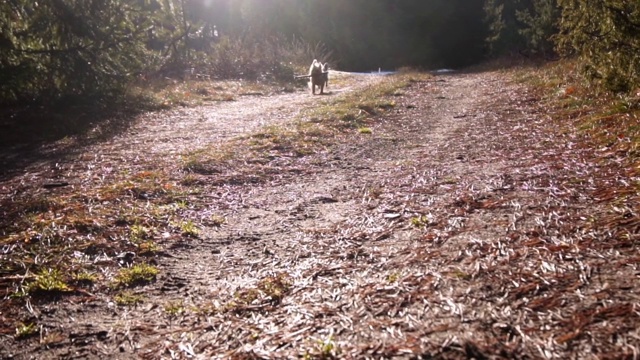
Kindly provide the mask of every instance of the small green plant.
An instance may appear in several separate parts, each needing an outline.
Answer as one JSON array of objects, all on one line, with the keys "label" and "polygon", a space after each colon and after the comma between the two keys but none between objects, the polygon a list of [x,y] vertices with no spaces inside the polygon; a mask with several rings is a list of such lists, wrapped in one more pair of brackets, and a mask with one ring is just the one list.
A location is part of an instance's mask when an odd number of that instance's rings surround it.
[{"label": "small green plant", "polygon": [[144,226],[135,224],[130,227],[130,238],[131,242],[135,243],[139,243],[148,238],[149,236],[149,230],[145,227]]},{"label": "small green plant", "polygon": [[220,312],[220,308],[214,304],[212,303],[204,303],[206,304],[192,305],[188,307],[189,308],[185,307],[185,311],[188,311],[198,316],[202,315],[206,316],[213,315]]},{"label": "small green plant", "polygon": [[[392,101],[381,101],[376,104],[377,109],[378,108],[383,109],[390,109],[395,107],[396,105],[396,103]],[[398,96],[394,93],[390,93],[392,94],[386,94],[392,96]]]},{"label": "small green plant", "polygon": [[79,285],[91,285],[97,282],[98,278],[96,274],[85,271],[81,271],[81,272],[73,274],[72,278],[75,283]]},{"label": "small green plant", "polygon": [[183,222],[179,225],[182,232],[182,235],[190,237],[198,237],[200,232],[200,231],[196,225],[190,220],[189,221]]},{"label": "small green plant", "polygon": [[175,302],[168,302],[168,303],[164,305],[164,311],[169,315],[173,317],[181,314],[185,312],[185,307],[182,301],[177,301]]},{"label": "small green plant", "polygon": [[448,185],[453,185],[457,183],[458,181],[454,178],[450,177],[443,179],[443,184]]},{"label": "small green plant", "polygon": [[314,349],[310,352],[305,353],[303,358],[306,360],[317,359],[335,359],[340,353],[340,351],[331,334],[329,337],[324,340],[317,340],[317,343]]},{"label": "small green plant", "polygon": [[400,276],[400,274],[396,272],[392,272],[394,273],[389,274],[386,279],[388,283],[394,283],[398,281]]},{"label": "small green plant", "polygon": [[18,289],[18,290],[10,294],[9,293],[9,298],[12,299],[19,299],[27,297],[29,294],[26,289]]},{"label": "small green plant", "polygon": [[114,284],[117,287],[129,287],[150,282],[154,280],[159,271],[156,267],[146,264],[138,264],[128,268],[122,268],[115,277]]},{"label": "small green plant", "polygon": [[383,190],[381,187],[375,186],[371,186],[370,188],[369,186],[367,193],[369,198],[374,199],[379,199],[383,192]]},{"label": "small green plant", "polygon": [[16,339],[23,339],[34,335],[38,333],[38,329],[36,324],[34,323],[29,323],[27,324],[21,323],[16,327],[15,331],[16,335],[15,336]]},{"label": "small green plant", "polygon": [[278,303],[281,301],[285,294],[289,292],[292,285],[292,281],[290,277],[287,273],[281,273],[267,277],[259,281],[256,287],[246,288],[237,290],[234,294],[235,301],[230,302],[226,307],[231,310],[239,305],[250,305],[258,300],[263,301],[270,301],[274,303]]},{"label": "small green plant", "polygon": [[432,225],[435,221],[433,215],[429,214],[425,215],[424,215],[411,218],[411,225],[415,227],[421,228]]},{"label": "small green plant", "polygon": [[471,275],[467,273],[457,269],[451,272],[451,274],[456,278],[463,280],[469,280],[473,277]]},{"label": "small green plant", "polygon": [[226,220],[224,217],[216,215],[212,215],[210,219],[212,225],[218,227],[222,226],[226,221]]},{"label": "small green plant", "polygon": [[123,306],[134,306],[139,304],[143,302],[144,296],[136,294],[130,291],[124,291],[115,295],[114,300],[118,305]]},{"label": "small green plant", "polygon": [[372,134],[372,129],[368,127],[360,127],[359,129],[358,127],[358,132],[361,134]]},{"label": "small green plant", "polygon": [[279,302],[290,289],[292,285],[292,281],[290,277],[287,273],[280,273],[274,276],[269,276],[259,282],[258,287],[266,296],[270,297],[272,301]]},{"label": "small green plant", "polygon": [[258,289],[252,288],[248,289],[242,289],[235,292],[234,297],[236,301],[240,304],[245,305],[251,304],[252,303],[260,297],[260,293]]},{"label": "small green plant", "polygon": [[141,254],[146,254],[155,253],[159,251],[161,249],[159,245],[153,241],[149,240],[150,241],[145,241],[139,244],[138,243],[138,248]]},{"label": "small green plant", "polygon": [[337,346],[334,341],[332,336],[329,336],[328,338],[323,341],[320,342],[320,350],[321,356],[323,356],[327,357],[335,355],[334,353],[337,349]]},{"label": "small green plant", "polygon": [[179,209],[183,209],[183,210],[188,208],[188,202],[185,200],[177,200],[176,203],[177,208]]},{"label": "small green plant", "polygon": [[65,281],[63,276],[61,272],[57,269],[43,269],[36,276],[35,280],[26,286],[26,292],[31,294],[38,293],[67,292],[71,290]]}]

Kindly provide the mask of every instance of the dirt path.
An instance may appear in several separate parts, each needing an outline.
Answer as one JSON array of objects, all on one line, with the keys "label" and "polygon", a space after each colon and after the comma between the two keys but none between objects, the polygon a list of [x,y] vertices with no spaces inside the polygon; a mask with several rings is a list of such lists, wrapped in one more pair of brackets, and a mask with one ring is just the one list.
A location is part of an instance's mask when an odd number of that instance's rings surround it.
[{"label": "dirt path", "polygon": [[[24,169],[23,173],[44,178],[53,178],[68,174],[78,177],[76,169],[104,165],[114,167],[140,163],[142,168],[147,163],[163,162],[169,166],[181,160],[182,156],[190,152],[243,135],[250,134],[266,126],[276,126],[296,120],[302,109],[311,105],[341,97],[343,94],[357,91],[380,81],[384,77],[373,75],[355,75],[345,72],[333,71],[330,86],[324,95],[310,96],[307,90],[302,89],[289,93],[281,93],[276,96],[248,95],[240,95],[236,101],[215,102],[211,105],[197,107],[177,108],[169,110],[144,114],[137,118],[126,132],[90,147],[80,147],[76,142],[63,139],[60,143],[44,146],[37,155],[42,158]],[[12,164],[17,163],[20,167],[20,153],[1,153],[0,163]],[[79,155],[77,150],[69,151],[70,155],[66,160],[59,155],[61,148],[65,149],[77,146],[83,150]],[[57,162],[56,172],[51,173],[51,167]],[[93,132],[102,132],[99,125]]]},{"label": "dirt path", "polygon": [[[638,285],[627,284],[627,292],[611,291],[611,276],[624,272],[633,279],[633,269],[607,269],[588,241],[602,236],[578,220],[597,211],[599,206],[577,178],[596,170],[562,142],[554,141],[542,124],[538,100],[500,73],[442,75],[412,85],[396,98],[396,107],[373,127],[373,134],[346,136],[327,151],[305,158],[306,170],[273,177],[265,182],[250,184],[205,185],[197,209],[190,210],[194,218],[217,213],[227,218],[222,227],[204,225],[199,238],[173,243],[155,261],[161,272],[156,282],[134,290],[147,298],[137,307],[121,307],[104,297],[39,313],[40,322],[70,337],[59,346],[31,348],[43,357],[132,358],[379,358],[528,358],[601,358],[604,353],[632,356],[640,343],[633,321],[637,321]],[[135,154],[152,154],[170,167],[183,153],[269,125],[286,123],[297,116],[299,109],[318,100],[304,93],[239,101],[210,108],[177,110],[144,122],[131,133],[92,152],[108,155],[111,161],[135,162],[143,170],[148,159]],[[555,160],[544,159],[551,150],[563,161],[581,162],[583,174],[570,173]],[[27,352],[16,347],[5,353],[27,358]],[[353,88],[371,84],[371,77]]]},{"label": "dirt path", "polygon": [[179,108],[159,114],[154,113],[144,116],[138,125],[122,138],[116,139],[114,145],[116,151],[133,148],[137,151],[162,157],[172,154],[184,154],[238,136],[252,133],[266,126],[276,126],[293,121],[298,117],[302,109],[320,101],[334,99],[342,94],[357,91],[380,81],[383,77],[372,75],[354,75],[333,70],[331,87],[326,91],[325,95],[309,96],[308,91],[303,90],[266,97],[259,94],[239,96],[238,101],[222,102],[215,105],[192,108]]}]

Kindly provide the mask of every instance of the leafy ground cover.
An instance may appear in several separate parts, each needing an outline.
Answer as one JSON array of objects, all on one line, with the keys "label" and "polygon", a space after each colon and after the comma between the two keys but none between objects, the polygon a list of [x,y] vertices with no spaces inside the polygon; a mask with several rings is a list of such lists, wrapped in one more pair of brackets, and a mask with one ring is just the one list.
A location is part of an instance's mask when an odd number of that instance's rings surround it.
[{"label": "leafy ground cover", "polygon": [[563,63],[554,68],[432,75],[410,73],[387,77],[340,74],[326,97],[300,92],[240,96],[234,101],[143,114],[127,133],[88,147],[70,157],[40,162],[1,183],[2,202],[0,344],[2,357],[171,358],[633,358],[638,352],[638,293],[637,98],[631,97],[603,98],[566,75],[571,73]]}]

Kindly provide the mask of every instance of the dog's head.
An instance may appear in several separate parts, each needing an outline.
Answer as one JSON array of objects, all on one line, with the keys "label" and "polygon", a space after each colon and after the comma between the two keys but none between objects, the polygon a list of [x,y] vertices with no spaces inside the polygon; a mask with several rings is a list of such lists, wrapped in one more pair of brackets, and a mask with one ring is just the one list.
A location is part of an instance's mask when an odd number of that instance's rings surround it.
[{"label": "dog's head", "polygon": [[322,71],[322,65],[321,63],[314,59],[313,63],[311,65],[310,70],[310,74],[314,74],[321,73]]}]

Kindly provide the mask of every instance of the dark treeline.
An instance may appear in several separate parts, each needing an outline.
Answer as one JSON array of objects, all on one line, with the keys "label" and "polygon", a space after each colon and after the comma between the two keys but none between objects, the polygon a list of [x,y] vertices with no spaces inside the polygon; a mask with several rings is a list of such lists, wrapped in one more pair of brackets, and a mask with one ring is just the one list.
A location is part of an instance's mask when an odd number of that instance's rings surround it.
[{"label": "dark treeline", "polygon": [[614,91],[626,91],[638,86],[640,35],[640,1],[618,0],[228,0],[50,0],[37,2],[30,0],[7,0],[0,3],[0,103],[52,101],[68,97],[119,94],[133,77],[159,74],[172,77],[190,66],[219,78],[241,77],[258,79],[289,80],[295,70],[317,57],[345,70],[367,71],[380,68],[391,69],[406,66],[426,68],[447,67],[459,68],[493,57],[509,54],[543,57],[570,56],[579,58],[588,78]]},{"label": "dark treeline", "polygon": [[208,21],[222,34],[236,38],[244,35],[248,32],[256,34],[279,34],[288,39],[302,39],[309,44],[324,44],[325,48],[344,70],[365,71],[381,68],[391,69],[403,66],[435,67],[440,66],[460,67],[479,61],[485,54],[487,29],[482,0],[350,0],[346,1],[334,0],[202,0],[193,3],[198,4],[194,13],[199,20]]}]

